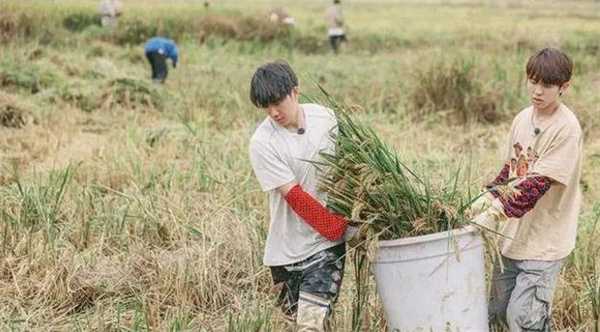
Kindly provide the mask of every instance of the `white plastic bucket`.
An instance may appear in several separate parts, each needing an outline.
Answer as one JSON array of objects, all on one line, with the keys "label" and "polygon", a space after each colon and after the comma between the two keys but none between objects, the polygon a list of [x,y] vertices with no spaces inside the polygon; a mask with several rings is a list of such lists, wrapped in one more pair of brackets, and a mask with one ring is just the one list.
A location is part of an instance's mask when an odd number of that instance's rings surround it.
[{"label": "white plastic bucket", "polygon": [[383,303],[390,331],[409,332],[451,331],[456,332],[488,332],[488,325],[483,242],[477,229],[471,226],[449,232],[442,232],[429,235],[380,242],[376,259],[372,265],[378,292]]}]

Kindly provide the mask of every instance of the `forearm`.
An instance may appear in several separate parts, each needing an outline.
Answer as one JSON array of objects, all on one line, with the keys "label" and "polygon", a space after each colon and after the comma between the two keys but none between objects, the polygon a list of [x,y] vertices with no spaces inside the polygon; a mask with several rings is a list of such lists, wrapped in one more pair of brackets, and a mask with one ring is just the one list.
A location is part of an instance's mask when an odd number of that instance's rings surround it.
[{"label": "forearm", "polygon": [[503,206],[505,215],[511,218],[520,218],[535,207],[535,205],[550,188],[552,180],[547,177],[541,176],[534,176],[526,179],[520,183],[515,188],[519,190],[517,193],[508,195],[502,195],[496,192],[493,192],[494,196],[497,197]]},{"label": "forearm", "polygon": [[302,189],[300,185],[297,184],[290,188],[284,196],[286,201],[295,212],[308,224],[319,233],[329,240],[333,241],[338,240],[342,237],[347,227],[347,223],[343,216],[332,213],[313,197]]}]

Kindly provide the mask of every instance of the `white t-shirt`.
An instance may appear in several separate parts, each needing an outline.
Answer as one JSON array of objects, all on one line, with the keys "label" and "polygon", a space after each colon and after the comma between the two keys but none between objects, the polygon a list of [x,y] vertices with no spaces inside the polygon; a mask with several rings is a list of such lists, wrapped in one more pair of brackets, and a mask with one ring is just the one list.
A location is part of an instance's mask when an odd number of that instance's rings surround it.
[{"label": "white t-shirt", "polygon": [[[509,237],[503,239],[501,249],[504,256],[519,260],[539,260],[548,261],[562,259],[574,249],[577,232],[577,221],[580,210],[582,198],[580,183],[583,153],[583,136],[577,117],[562,103],[558,110],[549,118],[534,127],[532,119],[534,110],[531,106],[518,114],[513,121],[506,154],[507,162],[511,163],[510,177],[520,180],[532,175],[541,175],[551,178],[554,182],[546,193],[542,196],[533,209],[519,219],[509,219],[503,226],[502,233]],[[535,135],[536,127],[542,131]]]},{"label": "white t-shirt", "polygon": [[251,164],[262,190],[269,193],[270,217],[270,226],[267,238],[263,261],[266,266],[275,266],[291,264],[301,261],[318,252],[341,243],[342,241],[330,241],[323,237],[293,211],[284,198],[276,189],[281,186],[294,181],[300,184],[304,191],[325,205],[326,201],[326,194],[317,190],[318,178],[320,174],[316,167],[306,160],[314,161],[320,159],[319,152],[324,151],[333,152],[335,148],[331,135],[332,131],[337,130],[337,121],[332,111],[322,106],[315,104],[302,104],[305,118],[305,133],[301,135],[280,126],[268,117],[260,124],[251,139],[249,148]]}]

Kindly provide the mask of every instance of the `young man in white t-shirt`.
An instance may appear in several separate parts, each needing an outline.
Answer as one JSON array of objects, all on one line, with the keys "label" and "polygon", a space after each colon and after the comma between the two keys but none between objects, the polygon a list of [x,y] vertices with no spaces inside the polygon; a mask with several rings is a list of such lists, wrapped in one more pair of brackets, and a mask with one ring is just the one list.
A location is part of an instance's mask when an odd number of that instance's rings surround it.
[{"label": "young man in white t-shirt", "polygon": [[332,111],[318,104],[300,104],[298,100],[299,93],[297,76],[286,62],[272,62],[259,67],[251,79],[250,96],[252,103],[267,114],[267,118],[260,124],[251,138],[249,150],[251,164],[262,190],[269,194],[270,222],[263,261],[265,265],[270,266],[274,284],[282,288],[278,299],[284,313],[291,319],[295,319],[298,331],[324,331],[331,308],[339,293],[344,269],[345,247],[343,238],[347,228],[347,222],[343,217],[332,213],[325,208],[326,194],[318,190],[317,185],[320,170],[308,161],[318,161],[321,151],[331,152],[335,149],[332,134],[336,129],[337,121]]},{"label": "young man in white t-shirt", "polygon": [[[524,331],[550,331],[552,298],[562,263],[574,248],[581,201],[580,181],[583,151],[583,136],[579,122],[571,110],[559,100],[569,87],[573,66],[568,56],[558,49],[546,48],[539,51],[529,59],[526,68],[528,92],[532,105],[519,113],[513,121],[508,140],[504,167],[498,176],[488,187],[491,191],[477,205],[488,207],[474,221],[487,226],[497,224],[502,234],[500,245],[504,270],[495,265],[492,281],[492,295],[489,307],[490,319],[507,324],[511,332]],[[500,184],[509,184],[518,191],[511,194],[497,189]]]}]

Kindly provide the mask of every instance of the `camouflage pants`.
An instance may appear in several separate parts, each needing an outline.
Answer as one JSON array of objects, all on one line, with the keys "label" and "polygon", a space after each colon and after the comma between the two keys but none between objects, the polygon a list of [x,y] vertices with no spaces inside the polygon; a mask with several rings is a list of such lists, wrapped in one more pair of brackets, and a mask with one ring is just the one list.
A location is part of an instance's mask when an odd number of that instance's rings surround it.
[{"label": "camouflage pants", "polygon": [[504,271],[501,271],[499,266],[495,266],[492,279],[492,291],[489,309],[490,321],[502,324],[506,324],[511,332],[532,331],[547,332],[551,331],[551,307],[554,289],[560,272],[562,260],[550,261],[524,260],[514,260],[503,256]]},{"label": "camouflage pants", "polygon": [[[298,316],[298,324],[306,317],[318,312],[324,313],[323,319],[329,316],[331,307],[337,299],[341,285],[343,276],[345,259],[345,243],[321,251],[300,262],[288,265],[271,267],[271,271],[274,284],[282,287],[277,302],[286,316],[291,319]],[[323,320],[319,325],[325,325]]]}]

